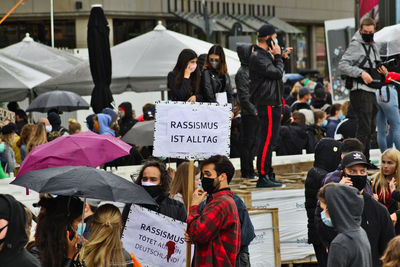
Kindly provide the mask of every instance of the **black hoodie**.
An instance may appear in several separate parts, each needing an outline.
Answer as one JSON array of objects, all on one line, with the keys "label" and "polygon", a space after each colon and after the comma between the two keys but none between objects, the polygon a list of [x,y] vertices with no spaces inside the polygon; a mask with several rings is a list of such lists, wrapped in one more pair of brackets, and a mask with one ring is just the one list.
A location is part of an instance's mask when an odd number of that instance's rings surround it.
[{"label": "black hoodie", "polygon": [[137,120],[132,117],[132,106],[130,102],[123,102],[118,106],[123,108],[125,113],[124,117],[121,118],[119,122],[120,132],[119,130],[119,135],[122,136],[123,136],[136,124]]},{"label": "black hoodie", "polygon": [[314,244],[319,244],[321,243],[317,235],[315,226],[314,219],[315,210],[317,206],[317,195],[322,183],[323,179],[325,178],[326,174],[335,170],[339,164],[341,160],[341,151],[340,149],[341,143],[331,138],[325,138],[316,144],[314,159],[314,163],[313,167],[309,171],[305,183],[305,206],[307,211],[308,223],[308,242]]},{"label": "black hoodie", "polygon": [[333,225],[338,234],[330,245],[328,253],[328,267],[372,267],[371,249],[367,235],[364,229],[361,228],[361,222],[364,205],[364,199],[356,188],[340,184],[332,184],[326,188],[325,196],[327,208]]},{"label": "black hoodie", "polygon": [[4,213],[5,209],[8,209],[8,223],[7,232],[4,243],[3,247],[0,251],[0,266],[5,267],[33,267],[40,266],[40,262],[31,255],[24,247],[28,240],[25,229],[26,220],[25,211],[23,205],[19,202],[12,196],[7,194],[0,194],[0,204],[1,212]]},{"label": "black hoodie", "polygon": [[239,103],[241,110],[241,115],[251,115],[256,116],[257,112],[256,108],[250,101],[250,97],[249,86],[250,82],[249,75],[249,67],[248,65],[250,56],[252,52],[253,45],[242,45],[237,47],[237,51],[241,64],[241,66],[237,72],[235,77],[235,81],[237,89],[238,99],[239,97]]}]

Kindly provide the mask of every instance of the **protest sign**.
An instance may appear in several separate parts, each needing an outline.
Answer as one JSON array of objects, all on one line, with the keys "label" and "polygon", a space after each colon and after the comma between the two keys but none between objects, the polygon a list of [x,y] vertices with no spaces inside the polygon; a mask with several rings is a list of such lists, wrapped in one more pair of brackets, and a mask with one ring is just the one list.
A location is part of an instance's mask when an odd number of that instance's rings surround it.
[{"label": "protest sign", "polygon": [[216,154],[228,156],[230,151],[231,104],[219,105],[215,103],[197,103],[175,102],[158,102],[156,105],[156,118],[154,136],[154,145],[153,156],[160,157],[171,157],[184,159],[197,160],[204,159]]},{"label": "protest sign", "polygon": [[2,108],[0,108],[0,124],[4,123],[5,121],[9,121],[15,123],[15,113],[6,109]]},{"label": "protest sign", "polygon": [[184,232],[186,227],[186,223],[181,222],[139,206],[132,204],[122,236],[123,245],[126,250],[134,255],[143,266],[186,266],[186,243],[184,240]]}]

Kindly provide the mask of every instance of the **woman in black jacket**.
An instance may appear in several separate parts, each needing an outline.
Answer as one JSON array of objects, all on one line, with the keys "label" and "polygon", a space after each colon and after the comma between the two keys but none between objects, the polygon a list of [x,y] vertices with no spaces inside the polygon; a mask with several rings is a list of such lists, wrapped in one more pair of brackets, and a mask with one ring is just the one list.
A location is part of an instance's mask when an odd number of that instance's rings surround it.
[{"label": "woman in black jacket", "polygon": [[181,51],[178,57],[177,63],[172,71],[168,73],[168,81],[167,85],[170,91],[169,94],[169,99],[175,101],[200,102],[202,101],[201,96],[199,93],[200,75],[200,71],[197,65],[197,54],[193,50],[189,49],[185,49]]},{"label": "woman in black jacket", "polygon": [[219,102],[220,104],[229,103],[233,103],[232,89],[231,84],[230,78],[227,72],[227,68],[225,56],[223,49],[220,45],[213,45],[210,49],[206,58],[203,71],[201,77],[200,87],[203,98],[203,102]]}]

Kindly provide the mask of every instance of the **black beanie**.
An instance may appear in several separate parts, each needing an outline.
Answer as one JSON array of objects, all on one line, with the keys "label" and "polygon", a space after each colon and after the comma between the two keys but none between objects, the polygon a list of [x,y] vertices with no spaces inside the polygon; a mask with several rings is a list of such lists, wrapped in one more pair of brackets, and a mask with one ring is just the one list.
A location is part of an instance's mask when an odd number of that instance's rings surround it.
[{"label": "black beanie", "polygon": [[1,133],[4,135],[10,134],[14,132],[16,132],[16,125],[14,123],[10,123],[6,125],[1,128]]},{"label": "black beanie", "polygon": [[276,33],[275,28],[270,24],[265,24],[261,26],[258,31],[258,37],[265,37],[273,34]]}]

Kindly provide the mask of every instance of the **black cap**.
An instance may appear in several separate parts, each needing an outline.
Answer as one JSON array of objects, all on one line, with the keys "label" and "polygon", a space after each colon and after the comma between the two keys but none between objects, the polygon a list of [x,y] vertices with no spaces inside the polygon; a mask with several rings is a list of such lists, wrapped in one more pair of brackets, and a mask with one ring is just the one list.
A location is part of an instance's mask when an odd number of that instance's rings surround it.
[{"label": "black cap", "polygon": [[5,135],[10,134],[14,132],[16,132],[16,125],[14,123],[10,123],[6,125],[1,128],[1,133]]},{"label": "black cap", "polygon": [[304,87],[303,87],[299,89],[299,97],[301,98],[306,95],[311,93],[309,89],[310,88]]},{"label": "black cap", "polygon": [[265,37],[269,35],[271,35],[275,33],[276,33],[275,28],[270,24],[265,24],[261,26],[258,31],[258,37]]},{"label": "black cap", "polygon": [[368,161],[367,161],[365,156],[362,152],[355,151],[345,154],[342,160],[342,166],[343,168],[350,167],[356,165],[360,165],[358,164],[364,165],[368,167],[369,165]]}]

